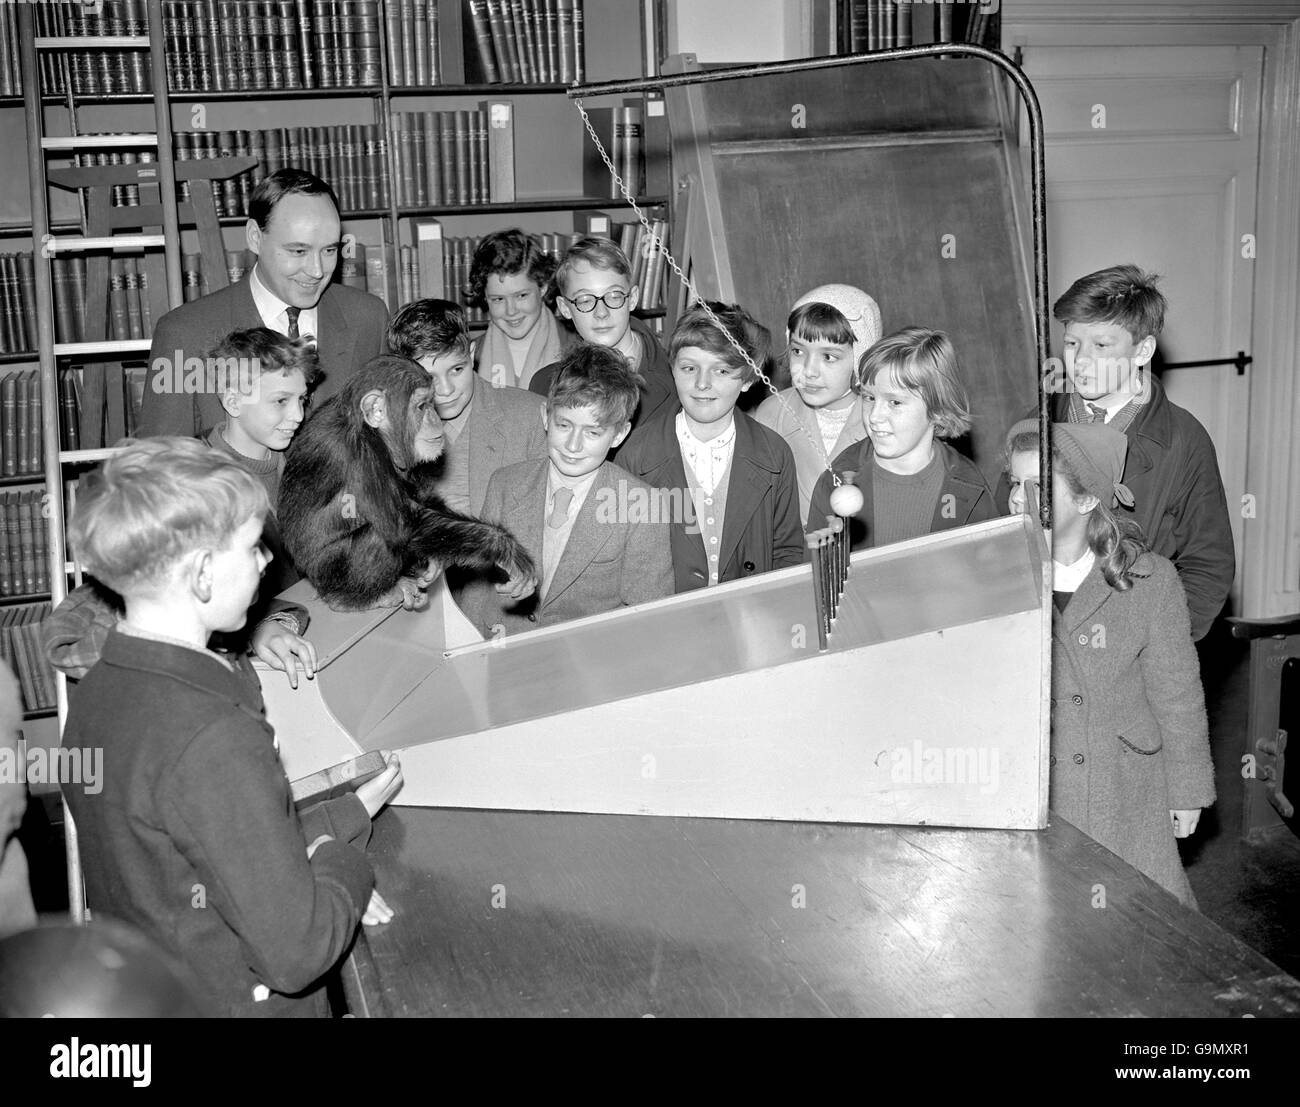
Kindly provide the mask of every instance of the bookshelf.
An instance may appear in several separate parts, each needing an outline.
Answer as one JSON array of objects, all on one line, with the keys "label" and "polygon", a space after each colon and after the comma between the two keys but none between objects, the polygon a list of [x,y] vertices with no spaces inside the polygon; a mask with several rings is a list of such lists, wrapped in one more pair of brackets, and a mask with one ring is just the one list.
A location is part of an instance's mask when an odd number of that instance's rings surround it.
[{"label": "bookshelf", "polygon": [[[241,145],[248,135],[311,129],[319,158],[298,157],[293,161],[322,175],[340,194],[346,250],[357,254],[345,277],[383,297],[392,311],[414,295],[438,294],[461,301],[450,262],[436,278],[402,280],[419,252],[416,222],[438,221],[444,238],[473,243],[482,235],[513,224],[556,243],[590,228],[590,213],[606,212],[615,238],[632,215],[622,200],[592,191],[589,140],[560,80],[488,81],[472,23],[471,8],[539,13],[562,0],[518,4],[436,0],[420,6],[406,0],[237,0],[168,0],[160,40],[167,55],[172,121],[179,145],[232,143],[231,152],[260,154]],[[253,10],[350,16],[353,44],[365,36],[367,64],[356,68],[369,83],[316,87],[197,88],[206,63],[209,85],[223,55],[211,45],[200,51],[205,29],[194,13],[215,8],[224,42],[236,39],[234,19]],[[510,123],[502,167],[484,162],[482,192],[476,196],[415,194],[402,188],[410,160],[403,118],[488,113],[491,104],[508,105]],[[563,0],[563,6],[582,13],[582,49],[562,65],[566,79],[602,80],[641,75],[661,52],[655,29],[663,25],[662,0]],[[79,134],[150,131],[152,97],[139,71],[111,59],[100,64],[118,83],[77,81],[86,64],[69,55],[62,79],[83,91],[44,91],[45,132],[53,137],[70,134],[73,106]],[[663,103],[639,102],[645,174],[638,198],[668,228],[671,178]],[[348,146],[359,128],[379,147],[371,158],[368,194],[344,197],[347,181],[333,141]],[[144,318],[157,320],[167,309],[161,254],[145,252],[138,257]],[[408,8],[410,24],[430,27],[428,73],[436,55],[439,83],[411,84],[410,35],[401,34]],[[0,253],[30,251],[30,226],[12,200],[0,201]],[[243,250],[243,205],[225,206],[218,187],[218,212],[227,251]],[[55,188],[50,195],[52,224],[68,228],[82,225],[79,197]],[[143,0],[105,0],[103,27],[134,26],[143,10]],[[0,140],[22,102],[13,79],[0,82]],[[662,317],[669,298],[663,275],[653,294],[642,294],[643,317]],[[27,352],[0,341],[0,367],[25,362]],[[544,55],[545,36],[534,28],[533,39],[514,23],[515,41],[529,40]],[[192,259],[199,253],[195,232],[182,233],[182,252]],[[65,31],[71,4],[41,4],[38,9],[61,12]],[[246,84],[267,67],[253,63],[240,70]],[[178,156],[214,156],[214,151],[178,149]],[[508,173],[503,198],[488,188]],[[529,76],[560,76],[546,65]],[[590,106],[609,109],[623,102],[609,100]],[[258,50],[244,17],[244,38]],[[210,292],[206,272],[197,292]],[[21,306],[12,294],[6,302],[12,311]],[[130,92],[121,81],[136,81]]]},{"label": "bookshelf", "polygon": [[[164,55],[177,157],[242,155],[252,133],[310,131],[319,153],[290,162],[317,172],[340,193],[345,249],[339,276],[383,295],[392,311],[412,296],[433,294],[408,265],[403,286],[403,253],[413,259],[431,223],[458,252],[460,271],[444,265],[439,293],[462,302],[470,247],[481,235],[512,225],[539,235],[553,250],[604,220],[615,238],[632,216],[622,199],[593,188],[586,130],[564,91],[569,81],[639,77],[658,63],[664,0],[534,0],[491,4],[454,0],[163,0],[161,26],[149,27],[145,0],[106,0],[98,6],[53,2],[33,4],[38,35],[150,34],[153,52]],[[81,56],[72,49],[41,55],[40,113],[45,137],[155,131],[148,52],[123,48]],[[26,565],[47,565],[41,510],[45,478],[39,433],[25,443],[18,471],[0,471],[0,642],[21,641],[27,654],[8,653],[15,667],[40,661],[35,628],[51,597],[47,582],[27,581]],[[41,259],[32,235],[30,196],[22,158],[0,163],[0,386],[34,376],[38,355],[28,273]],[[494,105],[508,105],[509,142],[481,140],[479,171],[463,170],[477,193],[401,192],[410,155],[400,139],[403,119],[467,120],[477,114],[487,128]],[[170,306],[161,250],[113,254],[125,263],[110,270],[108,339],[144,339]],[[661,103],[637,99],[646,172],[637,197],[667,232],[671,199],[666,122]],[[28,145],[18,58],[16,4],[0,2],[0,145],[16,151]],[[533,25],[532,66],[491,81],[471,18],[478,7],[526,20],[488,32],[499,78],[518,65],[519,42],[530,43],[527,16],[567,10],[571,48],[546,55],[547,38]],[[54,259],[56,341],[81,342],[85,325],[85,257]],[[106,445],[77,433],[80,366],[102,356],[59,361],[60,435],[65,450]],[[228,272],[243,251],[249,180],[215,188]],[[46,195],[52,232],[86,233],[83,195],[52,187]],[[122,366],[127,410],[143,388],[146,356],[115,354]],[[341,175],[343,151],[327,148],[370,139],[371,181],[357,185],[357,150]],[[268,60],[275,26],[298,37],[297,77],[283,55],[272,69]],[[0,434],[38,427],[42,422],[31,405],[0,410]],[[663,318],[668,297],[661,275],[658,296],[643,296],[643,317]],[[185,297],[206,294],[215,259],[203,258],[204,276],[192,280]],[[43,726],[53,716],[43,694],[24,717]],[[430,48],[422,62],[405,27],[423,26]],[[197,232],[182,227],[181,251],[191,259],[199,256]],[[138,186],[124,186],[114,205],[140,202]],[[111,163],[148,160],[139,150],[104,156]],[[46,159],[48,169],[74,164],[70,154]],[[613,111],[625,102],[606,98],[589,106]],[[311,54],[315,79],[305,81],[305,55]],[[359,253],[346,273],[348,246]],[[581,15],[581,42],[574,29],[575,11]]]}]

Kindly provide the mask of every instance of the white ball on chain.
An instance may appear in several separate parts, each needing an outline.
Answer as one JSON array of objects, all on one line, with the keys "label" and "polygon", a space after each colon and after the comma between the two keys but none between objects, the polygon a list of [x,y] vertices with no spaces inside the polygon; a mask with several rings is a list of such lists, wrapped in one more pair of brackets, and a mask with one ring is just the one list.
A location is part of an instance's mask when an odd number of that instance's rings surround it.
[{"label": "white ball on chain", "polygon": [[851,484],[841,484],[832,491],[830,498],[830,506],[837,515],[843,518],[849,518],[855,516],[864,506],[864,496],[860,488]]}]

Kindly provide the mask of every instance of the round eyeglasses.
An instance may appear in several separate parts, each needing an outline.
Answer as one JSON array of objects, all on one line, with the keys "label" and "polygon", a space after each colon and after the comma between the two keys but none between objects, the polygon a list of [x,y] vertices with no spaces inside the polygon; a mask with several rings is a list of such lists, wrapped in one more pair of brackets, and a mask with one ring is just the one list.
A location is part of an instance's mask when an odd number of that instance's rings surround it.
[{"label": "round eyeglasses", "polygon": [[617,310],[623,307],[629,297],[629,293],[619,289],[613,289],[600,296],[584,293],[574,297],[566,297],[570,304],[577,310],[583,313],[593,312],[597,303],[602,303],[610,310]]}]

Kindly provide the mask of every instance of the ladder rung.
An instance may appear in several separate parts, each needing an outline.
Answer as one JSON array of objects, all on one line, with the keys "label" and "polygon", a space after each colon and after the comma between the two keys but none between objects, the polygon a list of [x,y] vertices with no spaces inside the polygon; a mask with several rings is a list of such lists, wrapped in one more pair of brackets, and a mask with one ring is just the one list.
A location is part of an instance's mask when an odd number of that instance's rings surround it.
[{"label": "ladder rung", "polygon": [[35,40],[36,49],[85,49],[108,48],[137,48],[148,49],[151,44],[148,36],[38,36]]},{"label": "ladder rung", "polygon": [[100,237],[78,237],[50,238],[45,241],[44,248],[47,253],[62,253],[106,249],[165,246],[165,236],[160,234],[124,234],[124,235]]},{"label": "ladder rung", "polygon": [[[96,449],[73,451],[60,451],[59,459],[62,464],[68,464],[89,463],[103,461],[121,452],[121,448],[102,448]],[[72,572],[73,568],[69,562],[68,572]]]},{"label": "ladder rung", "polygon": [[74,150],[86,148],[105,148],[151,146],[158,147],[158,136],[154,133],[133,133],[127,134],[67,136],[41,138],[41,147],[46,150]]},{"label": "ladder rung", "polygon": [[69,343],[56,343],[53,348],[54,356],[147,352],[151,347],[151,339],[140,339],[138,340],[117,340]]}]

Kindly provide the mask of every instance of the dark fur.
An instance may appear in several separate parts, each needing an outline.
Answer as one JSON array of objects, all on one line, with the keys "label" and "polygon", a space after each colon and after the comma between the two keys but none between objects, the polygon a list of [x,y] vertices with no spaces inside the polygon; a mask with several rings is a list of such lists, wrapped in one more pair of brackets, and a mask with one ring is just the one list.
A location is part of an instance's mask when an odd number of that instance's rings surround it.
[{"label": "dark fur", "polygon": [[[509,575],[536,573],[525,549],[501,527],[463,516],[449,509],[432,489],[438,466],[430,463],[403,464],[410,445],[406,419],[411,394],[431,381],[419,366],[405,358],[387,355],[375,358],[303,424],[287,453],[277,512],[285,546],[299,569],[331,607],[361,609],[372,606],[404,576],[417,576],[431,557],[445,567],[457,566],[481,570],[499,566]],[[402,455],[396,461],[382,433],[367,425],[360,411],[361,398],[374,389],[383,390],[399,427]]]}]

